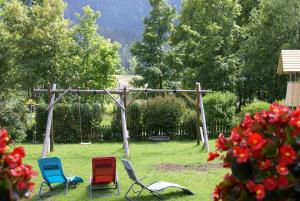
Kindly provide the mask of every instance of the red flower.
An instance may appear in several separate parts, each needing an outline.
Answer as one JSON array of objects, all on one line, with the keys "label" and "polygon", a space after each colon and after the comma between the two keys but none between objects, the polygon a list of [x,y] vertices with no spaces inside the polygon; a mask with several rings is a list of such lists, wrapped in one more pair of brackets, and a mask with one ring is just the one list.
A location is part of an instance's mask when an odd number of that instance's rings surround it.
[{"label": "red flower", "polygon": [[210,152],[208,157],[207,161],[211,161],[220,156],[219,153],[215,152]]},{"label": "red flower", "polygon": [[282,189],[282,188],[286,188],[288,185],[288,179],[284,176],[279,176],[277,180],[278,187]]},{"label": "red flower", "polygon": [[255,184],[254,182],[250,180],[246,185],[250,192],[254,192],[256,195],[256,199],[259,200],[263,200],[265,197],[265,189],[264,185],[260,184]]},{"label": "red flower", "polygon": [[282,176],[288,175],[289,171],[287,167],[281,164],[280,164],[276,166],[276,170],[279,175],[284,175]]},{"label": "red flower", "polygon": [[25,179],[27,179],[37,175],[38,174],[34,171],[33,171],[31,166],[29,165],[23,165],[21,166],[23,170],[23,175]]},{"label": "red flower", "polygon": [[269,168],[270,166],[271,161],[267,159],[264,161],[260,161],[258,165],[259,169],[261,170],[265,170]]},{"label": "red flower", "polygon": [[270,112],[272,112],[280,116],[284,115],[289,112],[289,108],[288,107],[275,102],[271,104],[270,107]]},{"label": "red flower", "polygon": [[0,132],[0,139],[6,139],[4,140],[8,141],[8,133],[6,129],[2,129]]},{"label": "red flower", "polygon": [[285,145],[287,144],[280,146],[279,153],[280,157],[279,159],[279,163],[288,165],[293,163],[295,161],[296,157],[296,153],[293,148],[289,145]]},{"label": "red flower", "polygon": [[299,128],[300,128],[300,118],[298,117],[292,117],[289,122],[290,125],[295,126]]},{"label": "red flower", "polygon": [[[22,164],[22,160],[25,156],[25,152],[23,147],[18,147],[13,149],[12,152],[9,152],[8,145],[11,142],[8,136],[8,134],[6,130],[1,130],[0,128],[0,179],[4,175],[6,175],[11,183],[12,185],[12,189],[18,190],[15,193],[21,197],[24,196],[22,192],[33,189],[33,183],[30,182],[31,178],[37,174],[33,171],[31,166]],[[6,181],[4,181],[4,185],[7,185]]]},{"label": "red flower", "polygon": [[224,151],[228,150],[228,147],[225,145],[226,141],[226,140],[223,133],[221,133],[218,137],[218,139],[216,139],[216,146],[217,150]]},{"label": "red flower", "polygon": [[253,120],[249,114],[246,114],[244,118],[244,120],[243,120],[241,125],[246,128],[249,128],[250,126],[253,122]]},{"label": "red flower", "polygon": [[239,132],[241,128],[238,126],[236,127],[231,130],[231,134],[229,138],[230,141],[235,142],[239,142],[241,141],[241,137],[239,133]]},{"label": "red flower", "polygon": [[252,133],[254,134],[250,135],[247,141],[247,143],[251,148],[253,150],[258,150],[262,148],[266,141],[265,141],[259,133]]},{"label": "red flower", "polygon": [[31,191],[33,191],[34,183],[30,182],[28,184],[28,189]]},{"label": "red flower", "polygon": [[14,177],[19,177],[23,175],[23,169],[22,168],[18,166],[19,167],[13,168],[15,169],[10,169],[9,172],[10,175]]},{"label": "red flower", "polygon": [[250,155],[249,150],[248,148],[244,147],[234,147],[233,150],[233,156],[236,157],[237,157],[237,162],[240,163],[244,163],[248,161]]},{"label": "red flower", "polygon": [[222,192],[223,190],[221,186],[219,185],[217,185],[216,188],[215,188],[213,193],[212,194],[213,200],[216,201],[220,200],[222,197]]},{"label": "red flower", "polygon": [[5,159],[8,164],[10,168],[13,168],[17,166],[21,165],[22,161],[22,159],[25,155],[25,152],[23,147],[18,147],[16,148],[12,151],[12,152],[7,155]]},{"label": "red flower", "polygon": [[2,130],[0,130],[0,154],[4,154],[2,153],[6,152],[7,149],[8,135],[7,131],[4,129]]},{"label": "red flower", "polygon": [[263,184],[265,188],[265,189],[269,190],[273,190],[277,188],[277,184],[275,178],[272,176],[270,176],[264,179],[263,180]]},{"label": "red flower", "polygon": [[16,184],[18,189],[20,190],[24,190],[26,187],[26,185],[24,181],[20,180],[19,181],[18,180]]}]

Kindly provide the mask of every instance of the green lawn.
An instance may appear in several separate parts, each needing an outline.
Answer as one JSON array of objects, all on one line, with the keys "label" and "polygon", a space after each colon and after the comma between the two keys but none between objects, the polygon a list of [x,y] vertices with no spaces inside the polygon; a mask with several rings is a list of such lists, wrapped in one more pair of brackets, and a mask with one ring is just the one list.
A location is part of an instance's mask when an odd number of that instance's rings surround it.
[{"label": "green lawn", "polygon": [[[163,163],[169,163],[185,165],[198,165],[206,163],[207,155],[205,151],[201,151],[200,147],[195,146],[195,142],[188,141],[188,142],[141,143],[131,143],[130,146],[131,155],[130,159],[139,177],[149,176],[144,183],[149,183],[157,180],[173,182],[191,189],[197,195],[191,196],[182,194],[175,189],[169,189],[162,193],[165,200],[188,201],[192,201],[196,200],[207,201],[211,200],[210,195],[215,185],[221,181],[226,171],[221,168],[211,169],[207,171],[185,170],[178,172],[174,171],[158,170],[155,165]],[[116,156],[118,160],[117,168],[119,176],[119,180],[121,185],[121,193],[119,196],[94,198],[93,200],[118,201],[124,200],[124,195],[130,184],[132,183],[127,176],[125,171],[122,166],[121,160],[123,152],[121,143],[101,143],[103,144],[81,145],[76,144],[64,145],[55,145],[55,151],[48,156],[56,156],[61,158],[66,176],[75,175],[81,176],[85,182],[80,184],[77,189],[69,189],[67,195],[56,195],[42,199],[49,201],[63,201],[67,200],[78,201],[90,200],[88,193],[89,178],[91,173],[91,158],[97,156],[107,156],[109,155]],[[37,165],[37,161],[40,156],[42,145],[38,144],[33,145],[29,144],[24,144],[27,155],[24,162],[33,165],[35,170],[39,170]],[[33,180],[36,184],[34,194],[31,200],[39,200],[37,194],[39,185],[41,181],[41,176],[39,175]],[[142,195],[141,200],[160,200],[146,192]],[[214,143],[211,141],[211,145]]]}]

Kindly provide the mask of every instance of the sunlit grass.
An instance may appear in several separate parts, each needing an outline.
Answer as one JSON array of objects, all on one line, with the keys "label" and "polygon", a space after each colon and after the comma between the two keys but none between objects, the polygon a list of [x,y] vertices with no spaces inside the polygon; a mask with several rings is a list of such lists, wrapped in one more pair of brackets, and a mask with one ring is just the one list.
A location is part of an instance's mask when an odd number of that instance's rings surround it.
[{"label": "sunlit grass", "polygon": [[[196,200],[207,201],[211,200],[211,193],[214,187],[223,177],[225,170],[221,169],[211,169],[205,172],[201,172],[193,170],[189,170],[178,172],[161,170],[155,169],[155,164],[170,163],[186,165],[198,165],[206,163],[207,153],[198,146],[195,146],[195,142],[188,141],[186,142],[147,143],[143,142],[130,144],[131,155],[130,159],[139,177],[149,176],[144,183],[149,183],[155,181],[167,181],[177,183],[192,190],[197,195],[193,196],[186,195],[179,192],[175,189],[166,190],[162,194],[165,200],[188,201],[192,201]],[[118,160],[117,168],[119,176],[119,180],[121,185],[121,193],[119,196],[94,198],[94,200],[117,201],[124,200],[124,195],[126,191],[131,183],[121,163],[121,159],[123,155],[122,143],[101,143],[103,144],[81,145],[76,144],[60,145],[55,145],[55,151],[49,155],[61,158],[66,176],[77,175],[84,179],[84,183],[82,183],[75,189],[69,189],[67,195],[56,195],[42,199],[49,201],[63,201],[67,200],[78,201],[90,200],[88,193],[89,178],[91,174],[91,158],[97,156],[116,156]],[[42,145],[40,144],[33,145],[29,144],[24,144],[27,154],[25,162],[34,166],[34,169],[39,171],[37,161],[40,156]],[[33,180],[36,184],[34,194],[31,200],[38,200],[37,191],[42,180],[40,174]],[[145,192],[140,200],[159,200]]]}]

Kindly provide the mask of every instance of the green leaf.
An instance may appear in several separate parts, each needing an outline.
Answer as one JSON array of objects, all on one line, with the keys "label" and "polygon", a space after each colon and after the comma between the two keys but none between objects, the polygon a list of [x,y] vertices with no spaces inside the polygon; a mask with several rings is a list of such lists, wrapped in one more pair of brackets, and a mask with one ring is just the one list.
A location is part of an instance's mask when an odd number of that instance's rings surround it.
[{"label": "green leaf", "polygon": [[252,167],[250,163],[249,162],[245,163],[237,163],[236,161],[232,163],[232,167],[231,167],[233,175],[237,178],[242,181],[245,181],[253,178],[252,171]]}]

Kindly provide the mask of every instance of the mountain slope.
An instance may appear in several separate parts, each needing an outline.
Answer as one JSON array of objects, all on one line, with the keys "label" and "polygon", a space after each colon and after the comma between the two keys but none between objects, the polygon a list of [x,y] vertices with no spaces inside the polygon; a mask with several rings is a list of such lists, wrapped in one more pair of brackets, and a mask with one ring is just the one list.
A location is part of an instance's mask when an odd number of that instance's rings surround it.
[{"label": "mountain slope", "polygon": [[[81,8],[87,5],[89,5],[93,10],[97,10],[101,12],[101,16],[97,21],[100,27],[100,31],[104,36],[113,40],[121,43],[122,47],[121,53],[123,62],[123,65],[128,66],[127,57],[130,57],[128,53],[128,48],[133,41],[140,40],[144,25],[143,24],[143,19],[149,14],[150,10],[150,5],[148,0],[64,0],[69,5],[65,11],[65,16],[75,23],[77,21],[74,13],[82,13]],[[169,3],[179,9],[181,0],[169,0]]]}]

